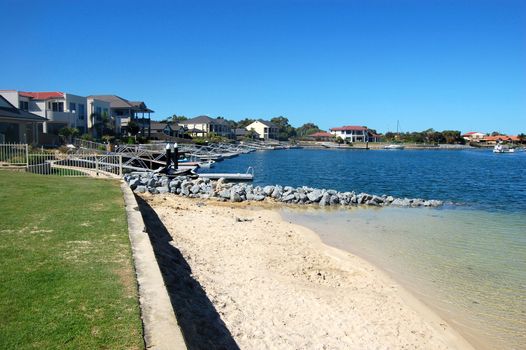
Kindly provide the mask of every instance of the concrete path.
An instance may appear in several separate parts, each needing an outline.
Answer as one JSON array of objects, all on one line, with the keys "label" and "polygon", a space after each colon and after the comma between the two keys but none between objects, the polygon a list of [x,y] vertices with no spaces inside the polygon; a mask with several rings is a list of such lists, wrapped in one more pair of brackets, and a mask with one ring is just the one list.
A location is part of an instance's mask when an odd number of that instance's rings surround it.
[{"label": "concrete path", "polygon": [[137,204],[134,194],[126,184],[122,182],[121,187],[124,197],[128,223],[128,227],[139,290],[139,297],[146,349],[157,349],[161,350],[176,349],[187,349],[184,339],[176,319],[175,314],[160,271],[148,234],[145,230],[145,225]]}]

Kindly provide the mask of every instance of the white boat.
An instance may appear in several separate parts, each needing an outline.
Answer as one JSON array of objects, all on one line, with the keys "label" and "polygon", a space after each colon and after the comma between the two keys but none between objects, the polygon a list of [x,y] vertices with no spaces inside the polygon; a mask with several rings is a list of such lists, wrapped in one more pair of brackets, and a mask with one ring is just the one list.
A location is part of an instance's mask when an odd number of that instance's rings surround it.
[{"label": "white boat", "polygon": [[392,144],[384,146],[384,149],[391,150],[402,150],[406,147],[404,145],[398,144]]},{"label": "white boat", "polygon": [[514,153],[515,151],[515,149],[514,148],[510,148],[509,146],[499,143],[494,146],[493,153]]},{"label": "white boat", "polygon": [[[406,147],[402,144],[392,143],[394,144],[391,144],[384,146],[384,149],[391,150],[402,150]],[[399,138],[399,122],[397,119],[397,125],[396,138]]]}]

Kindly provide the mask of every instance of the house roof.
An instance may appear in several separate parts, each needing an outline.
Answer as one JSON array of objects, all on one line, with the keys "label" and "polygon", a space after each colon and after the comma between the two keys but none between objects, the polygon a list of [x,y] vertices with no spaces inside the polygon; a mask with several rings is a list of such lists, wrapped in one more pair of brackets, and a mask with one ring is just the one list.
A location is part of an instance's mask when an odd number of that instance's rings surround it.
[{"label": "house roof", "polygon": [[369,129],[365,126],[354,126],[348,125],[350,126],[345,126],[333,128],[329,129],[332,131],[364,131]]},{"label": "house roof", "polygon": [[113,109],[119,108],[132,109],[137,112],[154,113],[154,111],[148,108],[147,108],[146,104],[142,101],[130,101],[126,99],[116,95],[91,95],[86,98],[91,98],[108,102],[110,103],[110,108],[115,108]]},{"label": "house roof", "polygon": [[150,124],[150,128],[153,129],[164,129],[168,124],[169,123],[163,122],[151,121]]},{"label": "house roof", "polygon": [[462,135],[463,136],[468,136],[476,134],[482,134],[484,133],[476,132],[468,132]]},{"label": "house roof", "polygon": [[498,135],[494,136],[486,136],[482,139],[485,141],[496,141],[500,140],[505,141],[512,140],[512,137],[505,135]]},{"label": "house roof", "polygon": [[39,100],[43,100],[60,98],[64,98],[64,93],[62,92],[28,92],[20,91],[19,94],[20,96],[29,97],[33,99]]},{"label": "house roof", "polygon": [[314,133],[306,136],[313,137],[333,137],[334,135],[327,132],[318,132]]},{"label": "house roof", "polygon": [[181,122],[181,124],[227,124],[227,121],[223,119],[217,118],[213,118],[204,115],[189,119]]},{"label": "house roof", "polygon": [[131,108],[133,107],[128,100],[116,95],[91,95],[86,97],[104,101],[109,102],[111,108]]},{"label": "house roof", "polygon": [[15,120],[23,121],[44,122],[48,119],[37,115],[17,108],[7,101],[4,97],[0,95],[0,118],[17,119]]},{"label": "house roof", "polygon": [[256,120],[268,127],[277,128],[277,126],[273,123],[272,122],[260,119],[258,120]]}]

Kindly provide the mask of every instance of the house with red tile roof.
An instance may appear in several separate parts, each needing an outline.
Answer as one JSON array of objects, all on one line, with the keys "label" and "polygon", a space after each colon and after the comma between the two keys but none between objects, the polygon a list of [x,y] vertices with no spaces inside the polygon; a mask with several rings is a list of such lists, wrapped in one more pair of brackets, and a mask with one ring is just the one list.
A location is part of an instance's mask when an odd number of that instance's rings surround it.
[{"label": "house with red tile roof", "polygon": [[42,133],[47,133],[57,135],[59,130],[65,127],[73,127],[78,129],[81,134],[88,132],[86,105],[86,98],[84,97],[62,92],[53,91],[49,92],[32,92],[12,90],[0,90],[0,94],[12,104],[24,110],[40,116],[46,119],[42,126]]},{"label": "house with red tile roof", "polygon": [[467,141],[468,142],[480,142],[485,135],[484,133],[478,132],[468,132],[462,135],[461,135],[463,139]]},{"label": "house with red tile roof", "polygon": [[336,137],[340,137],[344,140],[351,142],[377,142],[380,140],[380,136],[373,132],[372,130],[365,126],[359,126],[347,125],[349,126],[336,127],[330,129],[330,133]]},{"label": "house with red tile roof", "polygon": [[328,132],[323,131],[319,131],[321,132],[318,132],[305,136],[305,139],[308,139],[318,141],[331,141],[334,137],[334,135]]},{"label": "house with red tile roof", "polygon": [[494,136],[484,136],[481,141],[490,144],[496,144],[501,142],[506,143],[512,142],[513,143],[518,143],[522,140],[517,136],[507,135],[496,135]]}]

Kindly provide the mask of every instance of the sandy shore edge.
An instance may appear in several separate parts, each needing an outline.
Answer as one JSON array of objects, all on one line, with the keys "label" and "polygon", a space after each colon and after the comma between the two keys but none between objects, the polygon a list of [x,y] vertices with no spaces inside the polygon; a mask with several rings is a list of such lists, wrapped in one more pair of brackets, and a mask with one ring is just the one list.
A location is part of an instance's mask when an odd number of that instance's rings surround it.
[{"label": "sandy shore edge", "polygon": [[442,349],[473,349],[471,345],[444,320],[381,270],[356,255],[324,244],[315,232],[303,226],[287,222],[272,206],[262,206],[194,200],[171,195],[163,196],[143,195],[144,200],[153,208],[172,237],[174,246],[178,247],[192,270],[192,275],[201,286],[240,348],[319,348]]}]

